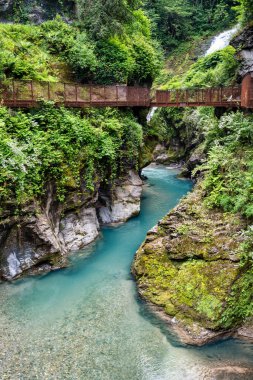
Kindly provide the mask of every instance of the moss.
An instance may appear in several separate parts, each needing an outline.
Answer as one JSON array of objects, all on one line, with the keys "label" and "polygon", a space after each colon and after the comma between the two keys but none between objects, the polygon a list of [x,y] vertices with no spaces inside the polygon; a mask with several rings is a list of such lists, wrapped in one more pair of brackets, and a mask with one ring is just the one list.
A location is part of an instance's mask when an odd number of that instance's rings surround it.
[{"label": "moss", "polygon": [[146,138],[140,152],[139,161],[139,167],[142,168],[150,164],[153,160],[153,152],[157,143],[158,143],[158,139],[157,141],[156,138],[150,139]]},{"label": "moss", "polygon": [[222,316],[222,322],[225,327],[235,326],[240,325],[242,320],[246,320],[253,316],[253,266],[252,261],[241,268],[240,277],[239,275],[237,279],[233,285],[229,294],[227,298],[227,307],[225,311]]},{"label": "moss", "polygon": [[[209,210],[201,203],[202,193],[198,186],[194,192],[182,201],[175,209],[159,222],[158,228],[152,234],[152,241],[147,240],[137,253],[134,264],[134,268],[141,294],[150,301],[162,307],[166,313],[177,318],[187,325],[197,322],[200,326],[214,330],[231,327],[235,320],[242,320],[237,312],[231,313],[237,301],[241,306],[249,302],[250,286],[252,291],[252,282],[239,263],[241,248],[244,240],[242,232],[246,226],[243,221],[238,215],[224,214],[216,210]],[[240,289],[244,289],[244,293],[240,295]]]}]

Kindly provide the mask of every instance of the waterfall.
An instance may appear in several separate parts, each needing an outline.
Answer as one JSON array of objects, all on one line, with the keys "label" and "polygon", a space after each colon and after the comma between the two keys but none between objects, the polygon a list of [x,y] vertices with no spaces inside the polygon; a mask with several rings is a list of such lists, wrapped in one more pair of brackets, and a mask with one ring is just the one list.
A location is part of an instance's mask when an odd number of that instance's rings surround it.
[{"label": "waterfall", "polygon": [[[219,34],[212,39],[210,47],[207,50],[204,54],[204,56],[206,56],[217,51],[222,49],[228,46],[230,42],[231,39],[239,29],[239,25],[236,25],[236,26],[229,30],[223,32]],[[157,107],[152,107],[149,112],[147,116],[147,122],[150,123],[157,109]]]},{"label": "waterfall", "polygon": [[152,119],[158,107],[152,107],[149,111],[149,112],[147,116],[147,122],[149,123]]},{"label": "waterfall", "polygon": [[223,32],[216,36],[212,39],[211,44],[207,51],[206,50],[205,56],[206,56],[217,51],[222,49],[228,46],[232,37],[233,37],[238,30],[239,29],[239,25],[236,25],[235,27],[229,30]]}]

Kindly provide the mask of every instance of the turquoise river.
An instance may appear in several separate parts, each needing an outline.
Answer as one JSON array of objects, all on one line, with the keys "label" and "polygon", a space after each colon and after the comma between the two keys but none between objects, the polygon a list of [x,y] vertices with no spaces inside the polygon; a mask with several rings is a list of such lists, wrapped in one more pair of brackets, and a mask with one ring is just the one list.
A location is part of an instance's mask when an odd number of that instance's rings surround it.
[{"label": "turquoise river", "polygon": [[200,348],[187,347],[181,346],[170,333],[165,324],[152,315],[145,305],[138,297],[135,284],[130,273],[130,268],[135,252],[145,237],[147,231],[190,190],[192,185],[189,181],[177,179],[175,170],[169,170],[163,167],[148,167],[143,172],[149,178],[144,187],[141,212],[139,216],[116,228],[103,228],[99,239],[89,248],[72,255],[70,268],[39,277],[32,277],[14,282],[10,284],[4,283],[0,285],[0,379],[21,380],[53,380],[58,379],[87,380],[194,380],[203,379],[210,368],[220,365],[253,365],[253,350],[250,344],[232,340]]}]

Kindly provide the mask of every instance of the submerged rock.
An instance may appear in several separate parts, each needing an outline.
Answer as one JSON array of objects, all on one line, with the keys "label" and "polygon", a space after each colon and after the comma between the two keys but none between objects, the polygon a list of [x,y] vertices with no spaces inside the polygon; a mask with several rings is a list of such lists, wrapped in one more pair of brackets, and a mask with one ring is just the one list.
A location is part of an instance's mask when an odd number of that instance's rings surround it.
[{"label": "submerged rock", "polygon": [[204,375],[203,380],[252,380],[253,376],[253,369],[245,367],[233,366],[225,365],[227,366],[210,369]]},{"label": "submerged rock", "polygon": [[238,313],[234,312],[234,307],[230,307],[231,302],[250,302],[252,291],[250,281],[244,281],[251,272],[251,268],[240,264],[241,247],[245,237],[243,233],[246,226],[243,220],[237,215],[225,214],[217,210],[211,210],[204,206],[200,187],[198,187],[173,210],[160,221],[157,226],[148,233],[147,238],[136,254],[132,270],[138,284],[140,296],[153,304],[153,310],[165,319],[184,343],[196,345],[202,345],[212,341],[234,335],[237,327],[243,324],[243,317]]}]

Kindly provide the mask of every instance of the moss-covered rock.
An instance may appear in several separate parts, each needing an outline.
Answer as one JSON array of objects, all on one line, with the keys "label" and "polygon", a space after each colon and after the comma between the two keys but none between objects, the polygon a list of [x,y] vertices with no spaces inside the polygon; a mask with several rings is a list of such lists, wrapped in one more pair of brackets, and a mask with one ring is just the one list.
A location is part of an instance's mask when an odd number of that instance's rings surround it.
[{"label": "moss-covered rock", "polygon": [[[252,272],[252,267],[248,260],[243,266],[241,258],[242,248],[246,238],[243,232],[246,227],[245,223],[239,215],[231,214],[209,209],[203,205],[201,188],[197,186],[195,191],[182,200],[180,204],[160,221],[157,226],[149,232],[145,241],[137,252],[133,266],[133,272],[136,278],[141,296],[159,307],[183,328],[187,330],[188,338],[187,343],[202,344],[214,339],[215,335],[220,336],[221,332],[232,330],[237,326],[241,325],[250,312],[252,305]],[[236,308],[235,304],[241,305],[241,308]],[[211,332],[203,335],[205,330]]]}]

